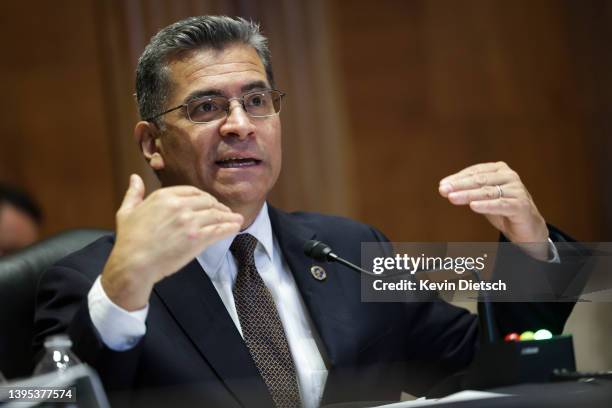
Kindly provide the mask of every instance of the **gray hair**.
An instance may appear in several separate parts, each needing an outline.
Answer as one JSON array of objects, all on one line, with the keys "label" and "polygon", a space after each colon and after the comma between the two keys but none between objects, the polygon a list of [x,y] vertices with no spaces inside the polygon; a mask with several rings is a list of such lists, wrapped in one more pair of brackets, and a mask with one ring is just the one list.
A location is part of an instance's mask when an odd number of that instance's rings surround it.
[{"label": "gray hair", "polygon": [[268,81],[274,87],[274,83],[270,55],[267,38],[261,34],[259,24],[240,18],[233,18],[225,16],[198,16],[188,18],[177,22],[164,28],[154,36],[146,47],[138,62],[136,73],[136,94],[140,117],[145,120],[159,114],[164,110],[165,101],[171,90],[168,65],[173,59],[179,58],[186,53],[198,49],[210,49],[221,50],[232,43],[242,43],[253,47],[264,65]]}]

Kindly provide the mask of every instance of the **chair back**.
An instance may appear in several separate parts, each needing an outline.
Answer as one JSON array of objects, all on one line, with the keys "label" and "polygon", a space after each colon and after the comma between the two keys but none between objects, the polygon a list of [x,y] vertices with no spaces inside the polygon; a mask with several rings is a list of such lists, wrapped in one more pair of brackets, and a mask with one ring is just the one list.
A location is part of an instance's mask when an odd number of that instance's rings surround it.
[{"label": "chair back", "polygon": [[74,229],[56,235],[36,243],[13,254],[0,258],[0,371],[8,378],[26,377],[32,374],[32,346],[34,311],[38,281],[42,274],[48,267],[69,254],[80,249],[100,237],[112,233],[108,230],[94,229]]}]

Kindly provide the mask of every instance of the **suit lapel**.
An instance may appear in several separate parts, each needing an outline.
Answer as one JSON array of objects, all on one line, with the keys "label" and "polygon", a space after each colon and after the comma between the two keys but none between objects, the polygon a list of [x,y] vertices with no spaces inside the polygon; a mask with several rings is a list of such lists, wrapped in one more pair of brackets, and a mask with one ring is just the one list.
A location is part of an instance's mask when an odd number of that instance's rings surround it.
[{"label": "suit lapel", "polygon": [[[341,300],[345,297],[343,287],[335,264],[317,262],[306,256],[303,251],[303,246],[306,241],[316,237],[316,233],[295,220],[295,217],[269,206],[269,213],[273,231],[276,236],[282,252],[287,262],[308,309],[313,322],[323,344],[319,344],[319,349],[330,370],[334,367],[352,361],[357,352],[357,347],[356,339],[351,334],[350,311],[346,303]],[[316,280],[311,274],[311,268],[316,265],[322,266],[327,272],[327,278],[322,281]]]},{"label": "suit lapel", "polygon": [[184,331],[232,394],[244,405],[265,406],[272,406],[273,403],[266,386],[252,360],[251,356],[217,292],[214,285],[195,259],[180,271],[155,285],[155,291]]},{"label": "suit lapel", "polygon": [[[212,283],[195,258],[180,271],[158,283],[154,290],[203,357],[215,371],[228,390],[242,405],[273,406],[271,397],[239,333]],[[320,339],[319,349],[330,370],[329,383],[336,367],[352,363],[358,351],[357,341],[351,329],[351,311],[344,301],[344,289],[338,274],[347,271],[337,271],[336,264],[315,262],[303,253],[304,241],[316,238],[315,232],[299,222],[292,216],[268,206],[272,228],[301,294]],[[322,281],[314,279],[310,272],[313,265],[321,265],[327,272],[327,278]]]}]

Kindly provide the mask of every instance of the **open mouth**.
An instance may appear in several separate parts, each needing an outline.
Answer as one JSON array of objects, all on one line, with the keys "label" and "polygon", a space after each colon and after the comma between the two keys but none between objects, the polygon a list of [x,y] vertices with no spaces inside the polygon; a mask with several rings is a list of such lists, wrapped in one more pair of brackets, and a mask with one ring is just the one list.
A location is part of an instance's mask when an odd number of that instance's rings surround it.
[{"label": "open mouth", "polygon": [[253,158],[230,158],[219,160],[215,162],[219,167],[226,168],[238,168],[255,166],[261,163],[261,161]]}]

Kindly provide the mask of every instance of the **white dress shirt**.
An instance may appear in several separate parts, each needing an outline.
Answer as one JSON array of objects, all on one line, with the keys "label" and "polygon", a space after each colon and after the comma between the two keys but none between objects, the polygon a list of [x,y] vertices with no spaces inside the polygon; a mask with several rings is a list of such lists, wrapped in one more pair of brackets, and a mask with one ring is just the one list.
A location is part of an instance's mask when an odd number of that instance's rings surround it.
[{"label": "white dress shirt", "polygon": [[[312,332],[312,324],[298,288],[288,266],[284,260],[277,241],[273,235],[266,203],[254,221],[243,233],[249,233],[259,240],[254,255],[257,269],[274,300],[285,332],[295,365],[303,407],[313,408],[319,406],[328,373]],[[111,349],[121,351],[131,349],[146,333],[145,323],[148,312],[148,305],[140,311],[129,312],[114,304],[105,293],[98,277],[88,295],[89,312],[93,323],[102,341]],[[242,332],[235,305],[232,289],[238,272],[235,260],[229,249],[235,236],[231,236],[209,246],[196,258],[212,282],[233,321],[242,335]]]}]

